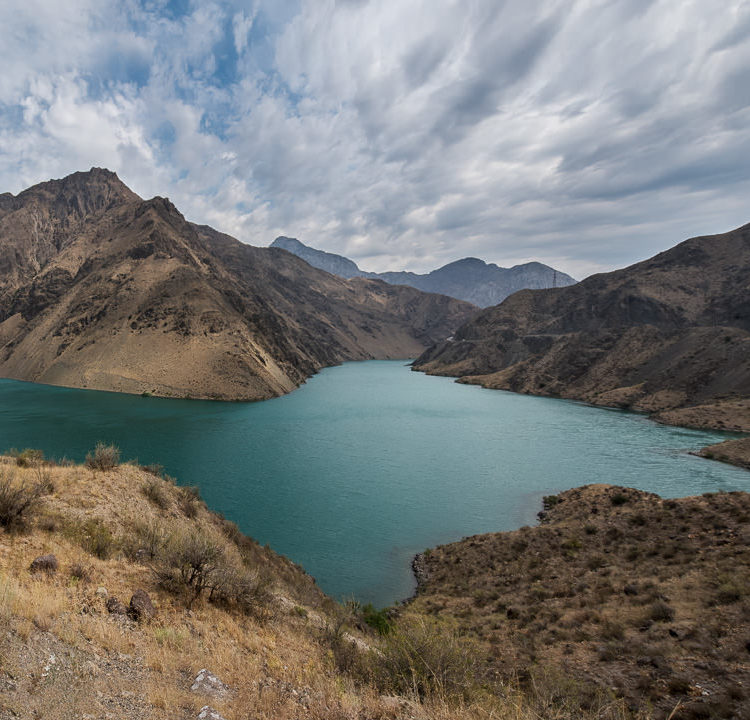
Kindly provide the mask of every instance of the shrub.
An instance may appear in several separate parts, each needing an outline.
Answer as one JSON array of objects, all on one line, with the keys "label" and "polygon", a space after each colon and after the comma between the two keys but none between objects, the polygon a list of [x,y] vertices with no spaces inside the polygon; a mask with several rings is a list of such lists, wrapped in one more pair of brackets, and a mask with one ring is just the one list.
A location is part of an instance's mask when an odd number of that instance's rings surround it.
[{"label": "shrub", "polygon": [[162,478],[164,473],[164,467],[160,464],[150,464],[146,465],[140,465],[139,468],[143,471],[153,475],[157,477]]},{"label": "shrub", "polygon": [[105,560],[109,558],[115,550],[117,544],[108,526],[102,521],[98,519],[90,519],[84,523],[81,529],[81,545],[88,552],[101,560]]},{"label": "shrub", "polygon": [[93,451],[87,454],[85,463],[87,467],[93,470],[105,471],[113,469],[119,465],[120,457],[120,450],[115,446],[99,442]]},{"label": "shrub", "polygon": [[69,570],[71,578],[84,583],[90,581],[90,573],[87,567],[80,563],[81,562],[77,562],[70,566],[70,570]]},{"label": "shrub", "polygon": [[265,617],[266,611],[272,598],[268,588],[269,582],[257,573],[229,566],[218,569],[211,580],[208,600],[229,606],[233,606],[245,613],[260,618]]},{"label": "shrub", "polygon": [[620,622],[610,619],[606,619],[602,624],[600,634],[603,639],[612,640],[622,640],[624,636],[624,627]]},{"label": "shrub", "polygon": [[675,615],[674,609],[661,599],[654,602],[649,611],[648,618],[655,622],[669,622],[673,620]]},{"label": "shrub", "polygon": [[466,640],[460,638],[456,632],[431,619],[406,617],[399,622],[385,638],[380,655],[376,659],[376,669],[380,682],[386,689],[401,694],[410,694],[422,698],[433,695],[446,699],[452,697],[469,697],[476,680],[476,648]]},{"label": "shrub", "polygon": [[618,506],[622,506],[628,502],[628,498],[624,494],[620,493],[615,493],[617,494],[612,495],[610,499],[612,505],[617,507]]},{"label": "shrub", "polygon": [[153,569],[161,584],[167,589],[174,591],[187,591],[189,606],[205,590],[210,590],[215,586],[222,571],[226,569],[226,562],[223,548],[212,538],[200,531],[195,530],[191,532],[178,532],[172,535],[157,558]]},{"label": "shrub", "polygon": [[746,591],[745,587],[739,579],[735,578],[726,578],[717,588],[715,599],[715,603],[723,605],[735,603],[742,599]]},{"label": "shrub", "polygon": [[201,501],[199,489],[193,486],[187,486],[180,488],[179,504],[182,512],[187,518],[192,519],[196,517],[198,513],[198,508]]},{"label": "shrub", "polygon": [[42,450],[27,448],[20,452],[16,451],[11,451],[10,453],[15,459],[17,466],[26,468],[27,467],[33,467],[41,464],[44,460],[44,454]]},{"label": "shrub", "polygon": [[155,505],[161,509],[166,509],[169,504],[169,499],[163,489],[162,482],[159,478],[154,478],[147,481],[141,488],[144,495]]},{"label": "shrub", "polygon": [[133,532],[128,539],[127,546],[124,548],[127,555],[131,560],[136,560],[145,559],[152,560],[160,553],[165,543],[165,534],[161,524],[153,520],[143,522],[136,522],[133,528]]},{"label": "shrub", "polygon": [[0,476],[0,526],[11,532],[17,532],[25,529],[32,514],[38,507],[43,496],[49,492],[50,485],[47,479],[43,477],[38,478],[35,482],[30,483],[25,480],[18,482],[15,472],[3,470]]},{"label": "shrub", "polygon": [[257,573],[236,565],[226,555],[225,548],[219,539],[213,537],[202,530],[178,530],[168,538],[156,555],[152,568],[162,586],[171,592],[183,594],[189,608],[200,595],[206,595],[209,601],[235,607],[258,618],[264,617],[271,598],[268,581]]},{"label": "shrub", "polygon": [[361,608],[361,613],[363,621],[379,633],[382,636],[389,634],[392,626],[387,609],[377,610],[370,602]]},{"label": "shrub", "polygon": [[604,567],[608,564],[606,559],[604,556],[597,554],[593,554],[587,559],[586,563],[586,567],[591,571],[595,571]]}]

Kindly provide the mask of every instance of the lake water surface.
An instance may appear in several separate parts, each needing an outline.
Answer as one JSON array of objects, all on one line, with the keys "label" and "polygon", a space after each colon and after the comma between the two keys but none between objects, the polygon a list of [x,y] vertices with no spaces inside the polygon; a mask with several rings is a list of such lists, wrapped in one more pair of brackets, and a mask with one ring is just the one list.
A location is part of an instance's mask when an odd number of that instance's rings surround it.
[{"label": "lake water surface", "polygon": [[638,414],[591,407],[580,403],[487,390],[413,372],[403,362],[371,361],[326,369],[290,395],[256,404],[161,399],[50,387],[0,379],[0,449],[41,447],[48,456],[81,461],[98,440],[118,444],[124,457],[161,465],[182,484],[199,486],[208,505],[238,523],[242,530],[305,566],[327,593],[385,605],[406,597],[414,590],[409,561],[417,551],[471,534],[516,528],[534,522],[542,495],[592,482],[616,483],[675,497],[711,491],[750,489],[750,472],[691,456],[687,452],[728,437],[724,434],[661,426]]}]

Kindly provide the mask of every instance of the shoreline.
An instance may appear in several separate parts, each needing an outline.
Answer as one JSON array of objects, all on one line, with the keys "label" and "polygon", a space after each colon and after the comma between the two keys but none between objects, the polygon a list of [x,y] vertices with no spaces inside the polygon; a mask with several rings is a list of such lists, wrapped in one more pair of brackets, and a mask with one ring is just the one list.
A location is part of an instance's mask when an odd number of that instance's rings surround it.
[{"label": "shoreline", "polygon": [[[491,376],[475,375],[459,376],[422,369],[411,364],[412,371],[438,377],[452,377],[457,384],[473,385],[490,390],[498,390],[519,395],[526,395],[584,403],[595,408],[607,408],[640,414],[657,423],[674,427],[736,434],[741,436],[707,446],[690,453],[694,456],[725,463],[750,471],[750,418],[728,427],[726,421],[717,416],[727,412],[730,408],[722,407],[719,402],[712,405],[679,407],[675,408],[646,410],[620,404],[600,403],[581,397],[566,397],[545,393],[518,392],[508,388],[494,385],[485,379]],[[745,403],[750,409],[750,400],[741,399],[736,402]]]}]

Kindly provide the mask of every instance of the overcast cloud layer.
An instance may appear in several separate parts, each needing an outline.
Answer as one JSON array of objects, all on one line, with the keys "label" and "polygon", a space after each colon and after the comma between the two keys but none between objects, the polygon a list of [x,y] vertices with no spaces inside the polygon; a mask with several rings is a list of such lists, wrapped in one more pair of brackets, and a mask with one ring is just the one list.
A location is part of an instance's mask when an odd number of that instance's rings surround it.
[{"label": "overcast cloud layer", "polygon": [[725,231],[750,221],[750,0],[658,0],[344,0],[212,2],[145,0],[5,0],[0,6],[0,189],[16,193],[31,184],[94,166],[110,167],[140,196],[168,195],[190,220],[209,224],[254,245],[267,245],[279,234],[292,235],[313,246],[347,255],[367,270],[408,269],[421,272],[470,254],[505,266],[536,258],[579,277],[639,260],[693,235]]}]

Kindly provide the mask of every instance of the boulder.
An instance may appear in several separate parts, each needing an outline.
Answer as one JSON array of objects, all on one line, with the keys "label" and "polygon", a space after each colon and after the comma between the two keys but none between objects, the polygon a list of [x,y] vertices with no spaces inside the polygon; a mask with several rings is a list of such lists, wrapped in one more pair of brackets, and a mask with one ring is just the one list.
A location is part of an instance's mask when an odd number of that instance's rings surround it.
[{"label": "boulder", "polygon": [[124,604],[119,601],[116,597],[112,596],[107,599],[105,605],[108,612],[112,614],[121,615],[127,615],[128,611]]},{"label": "boulder", "polygon": [[48,554],[39,556],[33,560],[30,566],[30,572],[45,572],[52,573],[57,571],[59,566],[58,560],[54,554]]},{"label": "boulder", "polygon": [[226,720],[218,711],[214,709],[209,706],[204,706],[200,711],[198,716],[198,720]]},{"label": "boulder", "polygon": [[143,589],[137,589],[133,594],[130,601],[129,613],[136,621],[147,621],[154,617],[156,610],[148,594]]},{"label": "boulder", "polygon": [[200,670],[191,687],[191,691],[219,698],[225,698],[229,693],[229,688],[216,676],[205,668]]}]

